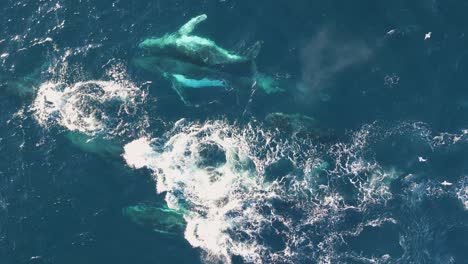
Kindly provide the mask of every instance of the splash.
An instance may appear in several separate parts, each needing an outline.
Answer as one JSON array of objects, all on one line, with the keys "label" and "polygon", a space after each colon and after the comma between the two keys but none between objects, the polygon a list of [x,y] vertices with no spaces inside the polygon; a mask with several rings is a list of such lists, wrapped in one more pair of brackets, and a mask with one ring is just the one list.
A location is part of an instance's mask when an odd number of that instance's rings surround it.
[{"label": "splash", "polygon": [[56,123],[66,128],[71,131],[77,131],[89,135],[94,135],[106,129],[108,124],[111,122],[109,113],[106,113],[105,109],[111,107],[115,104],[118,112],[127,111],[119,107],[125,107],[125,103],[129,101],[135,94],[137,90],[127,89],[114,82],[108,81],[87,81],[73,84],[70,87],[63,83],[46,82],[40,86],[37,96],[33,104],[36,120],[43,126],[47,127],[51,123]]},{"label": "splash", "polygon": [[[358,235],[361,228],[369,223],[376,225],[385,222],[388,217],[382,219],[365,219],[349,230],[343,231],[341,227],[349,211],[364,212],[372,209],[374,205],[383,204],[392,197],[387,184],[398,175],[395,171],[385,169],[366,157],[363,151],[366,147],[368,134],[366,129],[354,135],[351,143],[336,144],[328,147],[315,145],[306,138],[284,139],[280,132],[268,131],[253,123],[241,128],[224,121],[209,121],[205,123],[197,123],[181,120],[162,138],[154,139],[142,138],[126,145],[124,157],[128,165],[137,168],[147,167],[154,173],[158,193],[164,193],[168,208],[183,211],[186,223],[185,238],[191,245],[202,249],[208,262],[219,261],[230,263],[233,257],[237,256],[249,263],[291,263],[316,260],[324,264],[329,259],[339,259],[335,250],[342,242],[343,235]],[[346,196],[338,188],[343,181],[349,181],[356,192],[353,197]],[[291,165],[289,169],[274,173],[281,167],[278,163]]]},{"label": "splash", "polygon": [[108,136],[122,135],[128,131],[130,124],[129,119],[138,113],[140,106],[145,99],[145,94],[132,83],[125,79],[125,75],[119,68],[113,68],[106,73],[112,80],[105,81],[99,80],[80,81],[70,84],[64,81],[48,81],[40,85],[35,99],[31,108],[35,118],[40,125],[47,128],[54,125],[61,126],[69,131],[81,133],[85,135],[92,136],[99,134],[104,134]]},{"label": "splash", "polygon": [[[169,207],[176,210],[185,209],[191,211],[185,215],[187,223],[185,237],[193,246],[202,248],[214,256],[224,257],[228,258],[232,252],[248,251],[243,254],[254,254],[255,247],[247,247],[236,243],[225,233],[234,227],[234,223],[229,223],[226,218],[229,212],[241,210],[243,203],[242,194],[256,188],[258,185],[253,177],[253,172],[249,167],[249,159],[245,147],[246,142],[237,137],[231,137],[227,134],[232,127],[225,130],[219,128],[219,124],[211,124],[200,126],[194,124],[194,126],[175,128],[184,130],[172,137],[163,145],[159,151],[151,147],[148,139],[140,139],[125,146],[125,158],[128,164],[135,167],[146,166],[153,170],[158,183],[157,188],[158,193],[167,192],[166,200]],[[214,158],[219,162],[213,162]]]},{"label": "splash", "polygon": [[139,169],[144,167],[157,161],[153,158],[155,158],[155,153],[150,145],[151,141],[147,138],[141,138],[128,143],[124,148],[124,154],[123,156],[126,161],[128,165],[134,168]]}]

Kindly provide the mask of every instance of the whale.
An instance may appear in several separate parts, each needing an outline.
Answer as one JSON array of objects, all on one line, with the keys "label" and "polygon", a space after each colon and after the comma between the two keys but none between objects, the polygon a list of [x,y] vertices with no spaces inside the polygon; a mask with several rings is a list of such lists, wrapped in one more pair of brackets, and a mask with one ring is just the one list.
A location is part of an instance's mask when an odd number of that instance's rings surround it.
[{"label": "whale", "polygon": [[256,42],[248,51],[245,55],[236,54],[221,47],[213,41],[209,39],[191,34],[199,24],[207,19],[207,14],[203,14],[191,19],[178,30],[175,32],[159,37],[148,38],[139,43],[138,47],[145,50],[154,55],[161,55],[170,56],[184,60],[189,61],[194,64],[208,66],[213,66],[230,64],[249,63],[257,56],[261,46],[260,42]]},{"label": "whale", "polygon": [[[251,84],[252,80],[250,75],[239,75],[213,68],[205,66],[196,65],[190,62],[169,57],[163,56],[157,56],[152,55],[148,56],[142,56],[134,59],[134,64],[138,67],[150,72],[159,74],[171,83],[171,87],[177,94],[182,102],[188,106],[193,106],[195,101],[193,94],[200,94],[200,92],[207,92],[212,95],[217,95],[228,94],[234,90],[233,87],[242,88],[247,87]],[[248,93],[248,89],[238,89],[237,93]]]},{"label": "whale", "polygon": [[257,42],[242,55],[222,48],[212,40],[192,34],[196,27],[208,17],[204,14],[191,19],[176,31],[159,37],[151,37],[142,41],[137,45],[143,53],[132,61],[136,66],[147,71],[158,73],[171,82],[173,90],[177,93],[184,104],[189,106],[193,105],[190,98],[191,90],[204,91],[209,90],[216,94],[230,93],[233,89],[237,91],[236,97],[240,94],[248,95],[252,87],[257,86],[269,93],[277,92],[282,90],[274,78],[258,72],[255,60],[261,47],[261,42]]},{"label": "whale", "polygon": [[132,61],[136,66],[150,72],[159,73],[172,84],[172,89],[177,93],[184,104],[188,106],[193,106],[191,98],[198,96],[190,96],[195,89],[199,95],[203,91],[209,90],[212,95],[225,94],[235,90],[237,98],[251,94],[250,90],[255,87],[260,88],[268,94],[284,91],[276,79],[268,75],[258,72],[255,60],[261,48],[261,42],[256,42],[242,54],[230,51],[217,45],[213,40],[192,34],[198,25],[207,19],[207,14],[202,14],[191,19],[174,32],[166,34],[160,37],[151,37],[143,40],[138,45],[142,53]]},{"label": "whale", "polygon": [[128,206],[122,209],[122,214],[132,222],[144,228],[152,229],[154,231],[158,233],[173,236],[179,236],[183,234],[187,225],[182,212],[168,208],[167,206],[158,204],[156,203],[142,202],[136,205]]},{"label": "whale", "polygon": [[114,140],[108,139],[102,136],[90,136],[79,132],[71,131],[67,131],[64,136],[71,144],[80,150],[85,152],[94,154],[103,158],[115,159],[120,157],[123,152],[123,147],[119,143]]}]

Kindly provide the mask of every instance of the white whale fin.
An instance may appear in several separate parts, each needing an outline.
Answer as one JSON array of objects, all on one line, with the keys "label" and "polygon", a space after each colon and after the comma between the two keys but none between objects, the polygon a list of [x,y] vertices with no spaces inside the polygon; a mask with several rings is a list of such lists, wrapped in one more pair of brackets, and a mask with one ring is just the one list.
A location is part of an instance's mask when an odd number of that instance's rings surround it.
[{"label": "white whale fin", "polygon": [[172,77],[171,81],[170,79],[172,86],[172,88],[177,94],[183,103],[187,106],[191,106],[192,104],[185,98],[184,94],[183,89],[179,83]]},{"label": "white whale fin", "polygon": [[181,35],[187,35],[189,34],[194,30],[197,25],[207,19],[207,15],[206,14],[202,14],[202,15],[195,17],[190,20],[179,29],[178,33]]}]

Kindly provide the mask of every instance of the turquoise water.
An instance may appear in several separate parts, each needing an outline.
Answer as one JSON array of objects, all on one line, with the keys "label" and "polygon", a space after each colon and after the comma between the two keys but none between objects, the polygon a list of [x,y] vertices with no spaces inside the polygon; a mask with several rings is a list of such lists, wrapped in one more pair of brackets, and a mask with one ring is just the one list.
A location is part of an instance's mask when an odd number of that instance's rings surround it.
[{"label": "turquoise water", "polygon": [[[363,1],[356,3],[337,1],[110,1],[3,1],[0,6],[0,263],[388,263],[467,263],[468,213],[468,122],[467,57],[468,5],[463,1]],[[178,29],[192,18],[206,13],[207,19],[194,26],[192,32]],[[147,38],[163,38],[165,42],[143,50],[138,45]]]}]

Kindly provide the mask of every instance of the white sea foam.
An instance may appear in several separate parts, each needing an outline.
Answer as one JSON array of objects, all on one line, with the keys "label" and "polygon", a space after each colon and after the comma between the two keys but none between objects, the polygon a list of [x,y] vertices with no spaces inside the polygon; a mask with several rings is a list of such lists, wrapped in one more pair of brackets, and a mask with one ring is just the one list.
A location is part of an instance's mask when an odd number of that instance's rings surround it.
[{"label": "white sea foam", "polygon": [[[248,156],[242,139],[228,135],[228,131],[215,125],[190,127],[182,132],[175,135],[158,151],[151,151],[149,140],[142,138],[126,145],[124,157],[130,166],[138,167],[147,166],[155,172],[158,193],[167,192],[166,200],[169,206],[173,208],[189,210],[186,219],[188,223],[185,234],[186,239],[194,246],[202,248],[214,256],[228,258],[232,253],[239,254],[242,250],[244,255],[255,255],[255,247],[250,248],[244,244],[237,244],[225,233],[234,227],[234,223],[225,218],[231,210],[240,210],[243,204],[243,196],[258,185],[252,175],[253,171],[242,167],[247,166]],[[200,149],[205,148],[204,144],[214,144],[225,156],[225,163],[218,166],[205,166],[201,164],[202,160]]]},{"label": "white sea foam", "polygon": [[[104,132],[107,136],[121,134],[131,125],[127,122],[126,118],[136,114],[140,104],[144,101],[145,95],[134,84],[127,80],[125,74],[122,69],[113,67],[106,73],[111,79],[106,81],[97,80],[93,80],[77,82],[71,84],[64,81],[48,81],[40,85],[35,99],[31,108],[35,118],[40,125],[47,128],[53,125],[58,125],[63,127],[70,131],[80,132],[87,135],[92,136]],[[144,119],[144,115],[138,118]]]},{"label": "white sea foam", "polygon": [[[154,172],[158,193],[166,193],[167,204],[171,208],[185,211],[186,226],[185,237],[192,246],[203,249],[207,258],[221,260],[229,264],[233,255],[240,256],[248,263],[268,263],[273,262],[292,263],[296,260],[325,260],[334,254],[334,245],[342,242],[337,227],[343,218],[343,212],[348,209],[364,211],[368,205],[384,202],[391,196],[385,181],[394,177],[395,172],[384,170],[372,161],[367,161],[359,153],[366,145],[366,130],[356,133],[352,144],[339,144],[327,150],[336,160],[330,169],[326,170],[318,149],[306,140],[282,140],[274,134],[251,124],[242,129],[223,121],[212,121],[201,124],[181,120],[163,138],[152,141],[144,137],[126,145],[124,157],[129,166],[137,168],[146,167]],[[331,185],[321,185],[316,182],[317,167],[330,177],[352,177],[357,190],[356,201],[352,207]],[[297,170],[279,179],[267,181],[267,167],[284,158],[291,160]],[[323,236],[323,241],[314,244],[310,239],[310,235]],[[263,238],[264,233],[272,234],[270,240]],[[323,230],[318,233],[312,226]]]},{"label": "white sea foam", "polygon": [[465,210],[468,210],[468,176],[464,176],[460,181],[458,185],[459,185],[456,191],[457,198],[458,198],[463,205]]},{"label": "white sea foam", "polygon": [[124,87],[115,82],[109,81],[87,81],[75,83],[69,86],[63,83],[58,83],[46,82],[40,86],[35,100],[33,104],[36,120],[43,126],[48,127],[51,122],[56,123],[66,128],[71,131],[78,131],[88,135],[92,135],[101,132],[105,129],[109,119],[109,113],[104,112],[106,108],[109,108],[108,104],[115,102],[123,106],[127,102],[138,92],[135,89]]},{"label": "white sea foam", "polygon": [[155,152],[152,148],[150,144],[151,144],[150,140],[146,138],[141,138],[132,142],[124,146],[124,158],[127,164],[132,167],[137,169],[141,168],[158,161],[154,160]]}]

